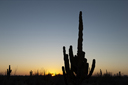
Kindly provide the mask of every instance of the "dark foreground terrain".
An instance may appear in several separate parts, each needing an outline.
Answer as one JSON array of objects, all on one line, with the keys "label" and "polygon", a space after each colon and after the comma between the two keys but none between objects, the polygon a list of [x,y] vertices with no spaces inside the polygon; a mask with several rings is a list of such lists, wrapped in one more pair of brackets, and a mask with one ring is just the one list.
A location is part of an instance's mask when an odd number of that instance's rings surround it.
[{"label": "dark foreground terrain", "polygon": [[[53,77],[49,75],[45,76],[10,76],[10,78],[7,78],[7,76],[0,76],[0,85],[65,85],[64,79],[62,75],[58,75]],[[84,85],[128,85],[128,76],[120,76],[122,77],[114,76],[116,77],[112,76],[102,76],[102,77],[100,76],[96,77],[98,76],[94,76],[90,78],[91,79],[86,80],[81,84]],[[73,84],[68,84],[71,85]]]}]

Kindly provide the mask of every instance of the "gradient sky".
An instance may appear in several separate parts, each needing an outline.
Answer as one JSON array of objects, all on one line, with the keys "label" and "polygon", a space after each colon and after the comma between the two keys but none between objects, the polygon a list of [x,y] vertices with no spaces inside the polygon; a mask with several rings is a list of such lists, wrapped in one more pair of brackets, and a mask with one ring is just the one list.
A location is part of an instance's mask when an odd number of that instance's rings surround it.
[{"label": "gradient sky", "polygon": [[17,68],[16,75],[29,75],[30,70],[42,72],[44,71],[54,73],[62,73],[61,67],[64,65],[63,56],[63,46],[67,46],[66,47],[67,54],[70,45],[74,46],[73,47],[74,55],[77,54],[77,42],[78,34],[79,16],[79,12],[82,11],[84,29],[83,32],[83,49],[86,53],[85,57],[86,57],[91,68],[93,58],[96,59],[96,67],[94,73],[99,72],[101,68],[104,74],[107,68],[107,72],[111,72],[114,74],[120,71],[124,75],[128,75],[128,17],[128,1],[126,0],[86,0],[53,0],[55,1],[49,0],[35,0],[37,1],[31,0],[0,0],[0,73],[5,73],[8,66],[11,64],[12,76]]}]

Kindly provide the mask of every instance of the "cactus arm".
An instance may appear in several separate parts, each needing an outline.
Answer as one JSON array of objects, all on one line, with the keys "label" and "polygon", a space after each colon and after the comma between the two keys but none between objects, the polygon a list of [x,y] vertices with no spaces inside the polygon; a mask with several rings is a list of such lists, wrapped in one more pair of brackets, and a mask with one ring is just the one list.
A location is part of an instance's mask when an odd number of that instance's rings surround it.
[{"label": "cactus arm", "polygon": [[95,64],[96,62],[94,58],[93,60],[92,67],[90,72],[88,76],[87,75],[87,79],[88,77],[89,79],[92,74],[95,68]]},{"label": "cactus arm", "polygon": [[88,71],[87,67],[88,68],[89,68],[89,64],[87,63],[83,63],[85,64],[84,67],[84,73],[82,73],[87,75],[82,75],[86,77],[87,77]]},{"label": "cactus arm", "polygon": [[64,66],[62,66],[62,68],[64,79],[66,85],[68,85],[66,76]]},{"label": "cactus arm", "polygon": [[69,51],[70,61],[71,67],[71,71],[72,69],[75,73],[76,72],[76,68],[75,70],[76,66],[76,59],[74,58],[77,58],[73,56],[72,46],[70,46]]},{"label": "cactus arm", "polygon": [[70,46],[69,51],[70,61],[71,65],[73,60],[73,55],[72,46]]},{"label": "cactus arm", "polygon": [[69,73],[69,62],[68,55],[66,53],[65,47],[63,47],[63,49],[64,61],[66,72],[68,75]]}]

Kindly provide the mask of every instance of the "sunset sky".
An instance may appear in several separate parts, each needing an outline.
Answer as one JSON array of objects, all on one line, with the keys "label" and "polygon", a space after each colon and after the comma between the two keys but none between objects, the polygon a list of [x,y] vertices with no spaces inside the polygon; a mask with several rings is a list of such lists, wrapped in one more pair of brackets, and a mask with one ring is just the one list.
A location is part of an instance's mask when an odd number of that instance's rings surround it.
[{"label": "sunset sky", "polygon": [[128,75],[128,0],[53,0],[0,0],[0,73],[5,74],[9,65],[11,65],[12,75],[16,72],[16,75],[29,75],[30,70],[33,70],[34,74],[38,69],[39,73],[44,71],[54,73],[62,73],[61,67],[64,65],[63,56],[63,46],[65,46],[68,54],[69,45],[72,45],[74,54],[75,56],[77,53],[77,44],[78,34],[79,16],[79,12],[82,11],[84,29],[83,32],[83,49],[86,53],[85,57],[87,58],[90,67],[91,67],[93,59],[96,59],[96,67],[94,71],[94,74],[98,72],[102,69],[103,73],[107,71],[114,74],[120,71],[124,75]]}]

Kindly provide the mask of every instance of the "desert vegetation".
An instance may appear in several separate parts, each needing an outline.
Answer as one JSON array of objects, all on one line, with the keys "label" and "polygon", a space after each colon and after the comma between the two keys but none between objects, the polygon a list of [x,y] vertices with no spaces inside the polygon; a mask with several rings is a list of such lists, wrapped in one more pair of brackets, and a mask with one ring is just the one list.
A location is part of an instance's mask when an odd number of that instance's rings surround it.
[{"label": "desert vegetation", "polygon": [[87,59],[85,57],[85,53],[82,48],[83,36],[83,25],[82,16],[82,12],[80,12],[79,17],[79,33],[78,40],[77,55],[73,55],[73,48],[71,45],[69,49],[69,54],[70,55],[66,54],[66,49],[64,45],[63,49],[64,61],[64,66],[62,66],[62,70],[63,74],[58,74],[54,76],[53,77],[51,73],[45,74],[45,71],[43,74],[39,74],[38,70],[35,74],[34,74],[32,70],[29,71],[30,75],[28,76],[21,76],[11,75],[11,73],[13,70],[11,69],[11,65],[9,65],[9,68],[7,70],[6,75],[0,74],[0,85],[127,85],[128,83],[128,76],[123,76],[121,75],[121,71],[119,71],[119,73],[112,75],[112,73],[106,70],[106,74],[105,72],[104,75],[101,68],[98,74],[92,75],[94,70],[96,66],[96,61],[97,60],[93,59],[91,68],[89,71],[89,63],[87,63]]},{"label": "desert vegetation", "polygon": [[[10,75],[10,77],[8,80],[7,75],[0,75],[0,85],[66,85],[64,79],[63,75],[59,75],[53,76],[51,74],[47,74],[44,76],[45,75],[40,75],[36,76],[38,75],[26,76],[16,76]],[[102,76],[98,74],[100,74],[100,70],[99,73],[96,74],[91,76],[89,79],[85,79],[81,84],[82,85],[127,85],[128,83],[128,76],[124,76],[112,75],[111,72],[109,72],[106,74],[107,73],[102,74]],[[69,83],[67,84],[69,85],[73,85],[75,84]]]}]

